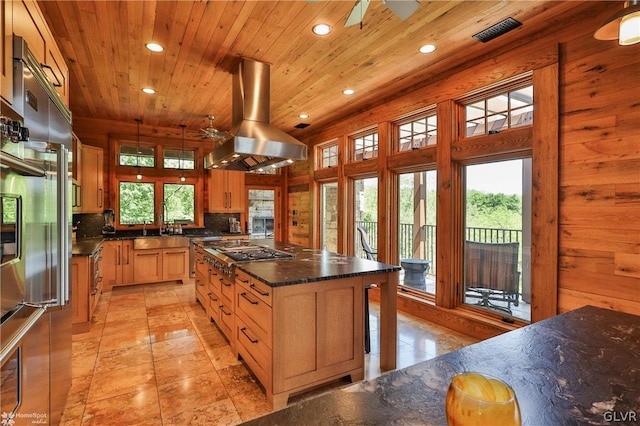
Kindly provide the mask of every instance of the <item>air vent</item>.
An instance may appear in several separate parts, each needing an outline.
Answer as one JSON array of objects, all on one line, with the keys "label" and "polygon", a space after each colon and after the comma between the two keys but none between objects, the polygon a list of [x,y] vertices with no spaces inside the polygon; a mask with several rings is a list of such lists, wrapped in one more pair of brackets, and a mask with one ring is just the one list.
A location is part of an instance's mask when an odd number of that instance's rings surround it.
[{"label": "air vent", "polygon": [[299,129],[303,129],[309,126],[311,124],[307,123],[300,123],[294,126],[294,127]]},{"label": "air vent", "polygon": [[485,43],[506,33],[516,28],[520,27],[522,23],[510,17],[476,34],[472,36],[474,38],[484,43]]}]

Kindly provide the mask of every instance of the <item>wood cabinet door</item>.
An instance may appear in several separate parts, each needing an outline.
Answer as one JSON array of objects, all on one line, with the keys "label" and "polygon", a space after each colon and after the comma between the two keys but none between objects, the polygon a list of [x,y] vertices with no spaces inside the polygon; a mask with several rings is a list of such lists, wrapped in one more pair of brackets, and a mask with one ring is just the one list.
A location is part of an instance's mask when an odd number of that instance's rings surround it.
[{"label": "wood cabinet door", "polygon": [[228,194],[226,180],[226,171],[216,170],[211,170],[210,172],[209,182],[207,191],[209,212],[223,212],[227,211],[227,198]]},{"label": "wood cabinet door", "polygon": [[163,250],[163,258],[162,262],[163,270],[163,280],[182,280],[188,278],[189,275],[188,248],[182,248],[180,249],[167,249]]},{"label": "wood cabinet door", "polygon": [[124,285],[134,283],[134,260],[133,256],[134,252],[133,245],[133,240],[123,240],[121,243],[122,246],[121,251],[121,272],[119,284],[123,284]]},{"label": "wood cabinet door", "polygon": [[227,171],[227,187],[229,195],[228,196],[228,210],[232,212],[244,212],[245,200],[245,175],[243,172],[233,171]]},{"label": "wood cabinet door", "polygon": [[162,250],[134,250],[134,282],[137,283],[158,282],[163,280],[162,273],[163,273],[162,262]]},{"label": "wood cabinet door", "polygon": [[113,286],[118,284],[121,280],[120,278],[121,274],[121,262],[122,264],[121,253],[122,247],[120,241],[106,241],[102,243],[103,250],[102,248],[101,272],[103,279],[104,290],[109,291]]},{"label": "wood cabinet door", "polygon": [[13,50],[12,45],[13,23],[12,17],[13,13],[13,1],[9,0],[0,0],[0,64],[0,97],[12,106],[13,102]]},{"label": "wood cabinet door", "polygon": [[83,145],[82,152],[82,185],[81,189],[82,195],[82,212],[87,213],[102,213],[105,207],[104,202],[103,175],[103,149],[87,145]]},{"label": "wood cabinet door", "polygon": [[72,324],[75,324],[89,321],[89,295],[88,268],[89,256],[73,256],[71,264],[71,296],[72,318]]}]

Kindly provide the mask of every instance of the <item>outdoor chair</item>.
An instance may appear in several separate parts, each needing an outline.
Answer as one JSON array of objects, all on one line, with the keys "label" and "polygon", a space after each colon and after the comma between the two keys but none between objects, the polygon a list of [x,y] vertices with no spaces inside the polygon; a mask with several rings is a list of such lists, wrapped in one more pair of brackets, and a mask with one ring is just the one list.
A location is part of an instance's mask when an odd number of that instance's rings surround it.
[{"label": "outdoor chair", "polygon": [[[369,310],[369,300],[368,293],[369,289],[376,287],[376,284],[365,285],[365,297],[364,301],[365,309],[365,353],[370,353],[370,333]],[[366,230],[362,227],[358,225],[357,230],[359,232],[361,244],[368,260],[376,260],[377,252],[371,248],[368,240],[368,236]]]},{"label": "outdoor chair", "polygon": [[[512,315],[511,304],[518,307],[519,301],[519,282],[518,259],[519,243],[486,243],[466,241],[464,250],[465,254],[465,296],[469,298],[479,298],[478,305],[504,311]],[[491,302],[493,301],[506,302],[506,307]]]}]

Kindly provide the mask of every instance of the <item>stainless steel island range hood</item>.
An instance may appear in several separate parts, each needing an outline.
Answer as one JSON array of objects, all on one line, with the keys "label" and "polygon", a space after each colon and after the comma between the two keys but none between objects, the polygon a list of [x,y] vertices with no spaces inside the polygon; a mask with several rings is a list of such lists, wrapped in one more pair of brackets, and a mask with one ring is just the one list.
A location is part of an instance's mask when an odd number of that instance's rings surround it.
[{"label": "stainless steel island range hood", "polygon": [[270,65],[265,63],[243,58],[233,74],[232,127],[228,135],[212,152],[205,156],[205,167],[247,171],[259,171],[268,167],[284,165],[299,160],[307,160],[307,146],[286,133],[270,124]]}]

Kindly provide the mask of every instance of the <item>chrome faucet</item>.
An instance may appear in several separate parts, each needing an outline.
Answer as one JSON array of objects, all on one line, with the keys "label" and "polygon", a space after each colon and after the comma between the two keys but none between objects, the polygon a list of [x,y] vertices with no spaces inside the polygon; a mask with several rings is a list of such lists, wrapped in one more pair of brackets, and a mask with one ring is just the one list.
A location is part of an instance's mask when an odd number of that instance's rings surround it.
[{"label": "chrome faucet", "polygon": [[144,221],[143,226],[143,236],[146,236],[147,235],[146,222],[147,221]]}]

